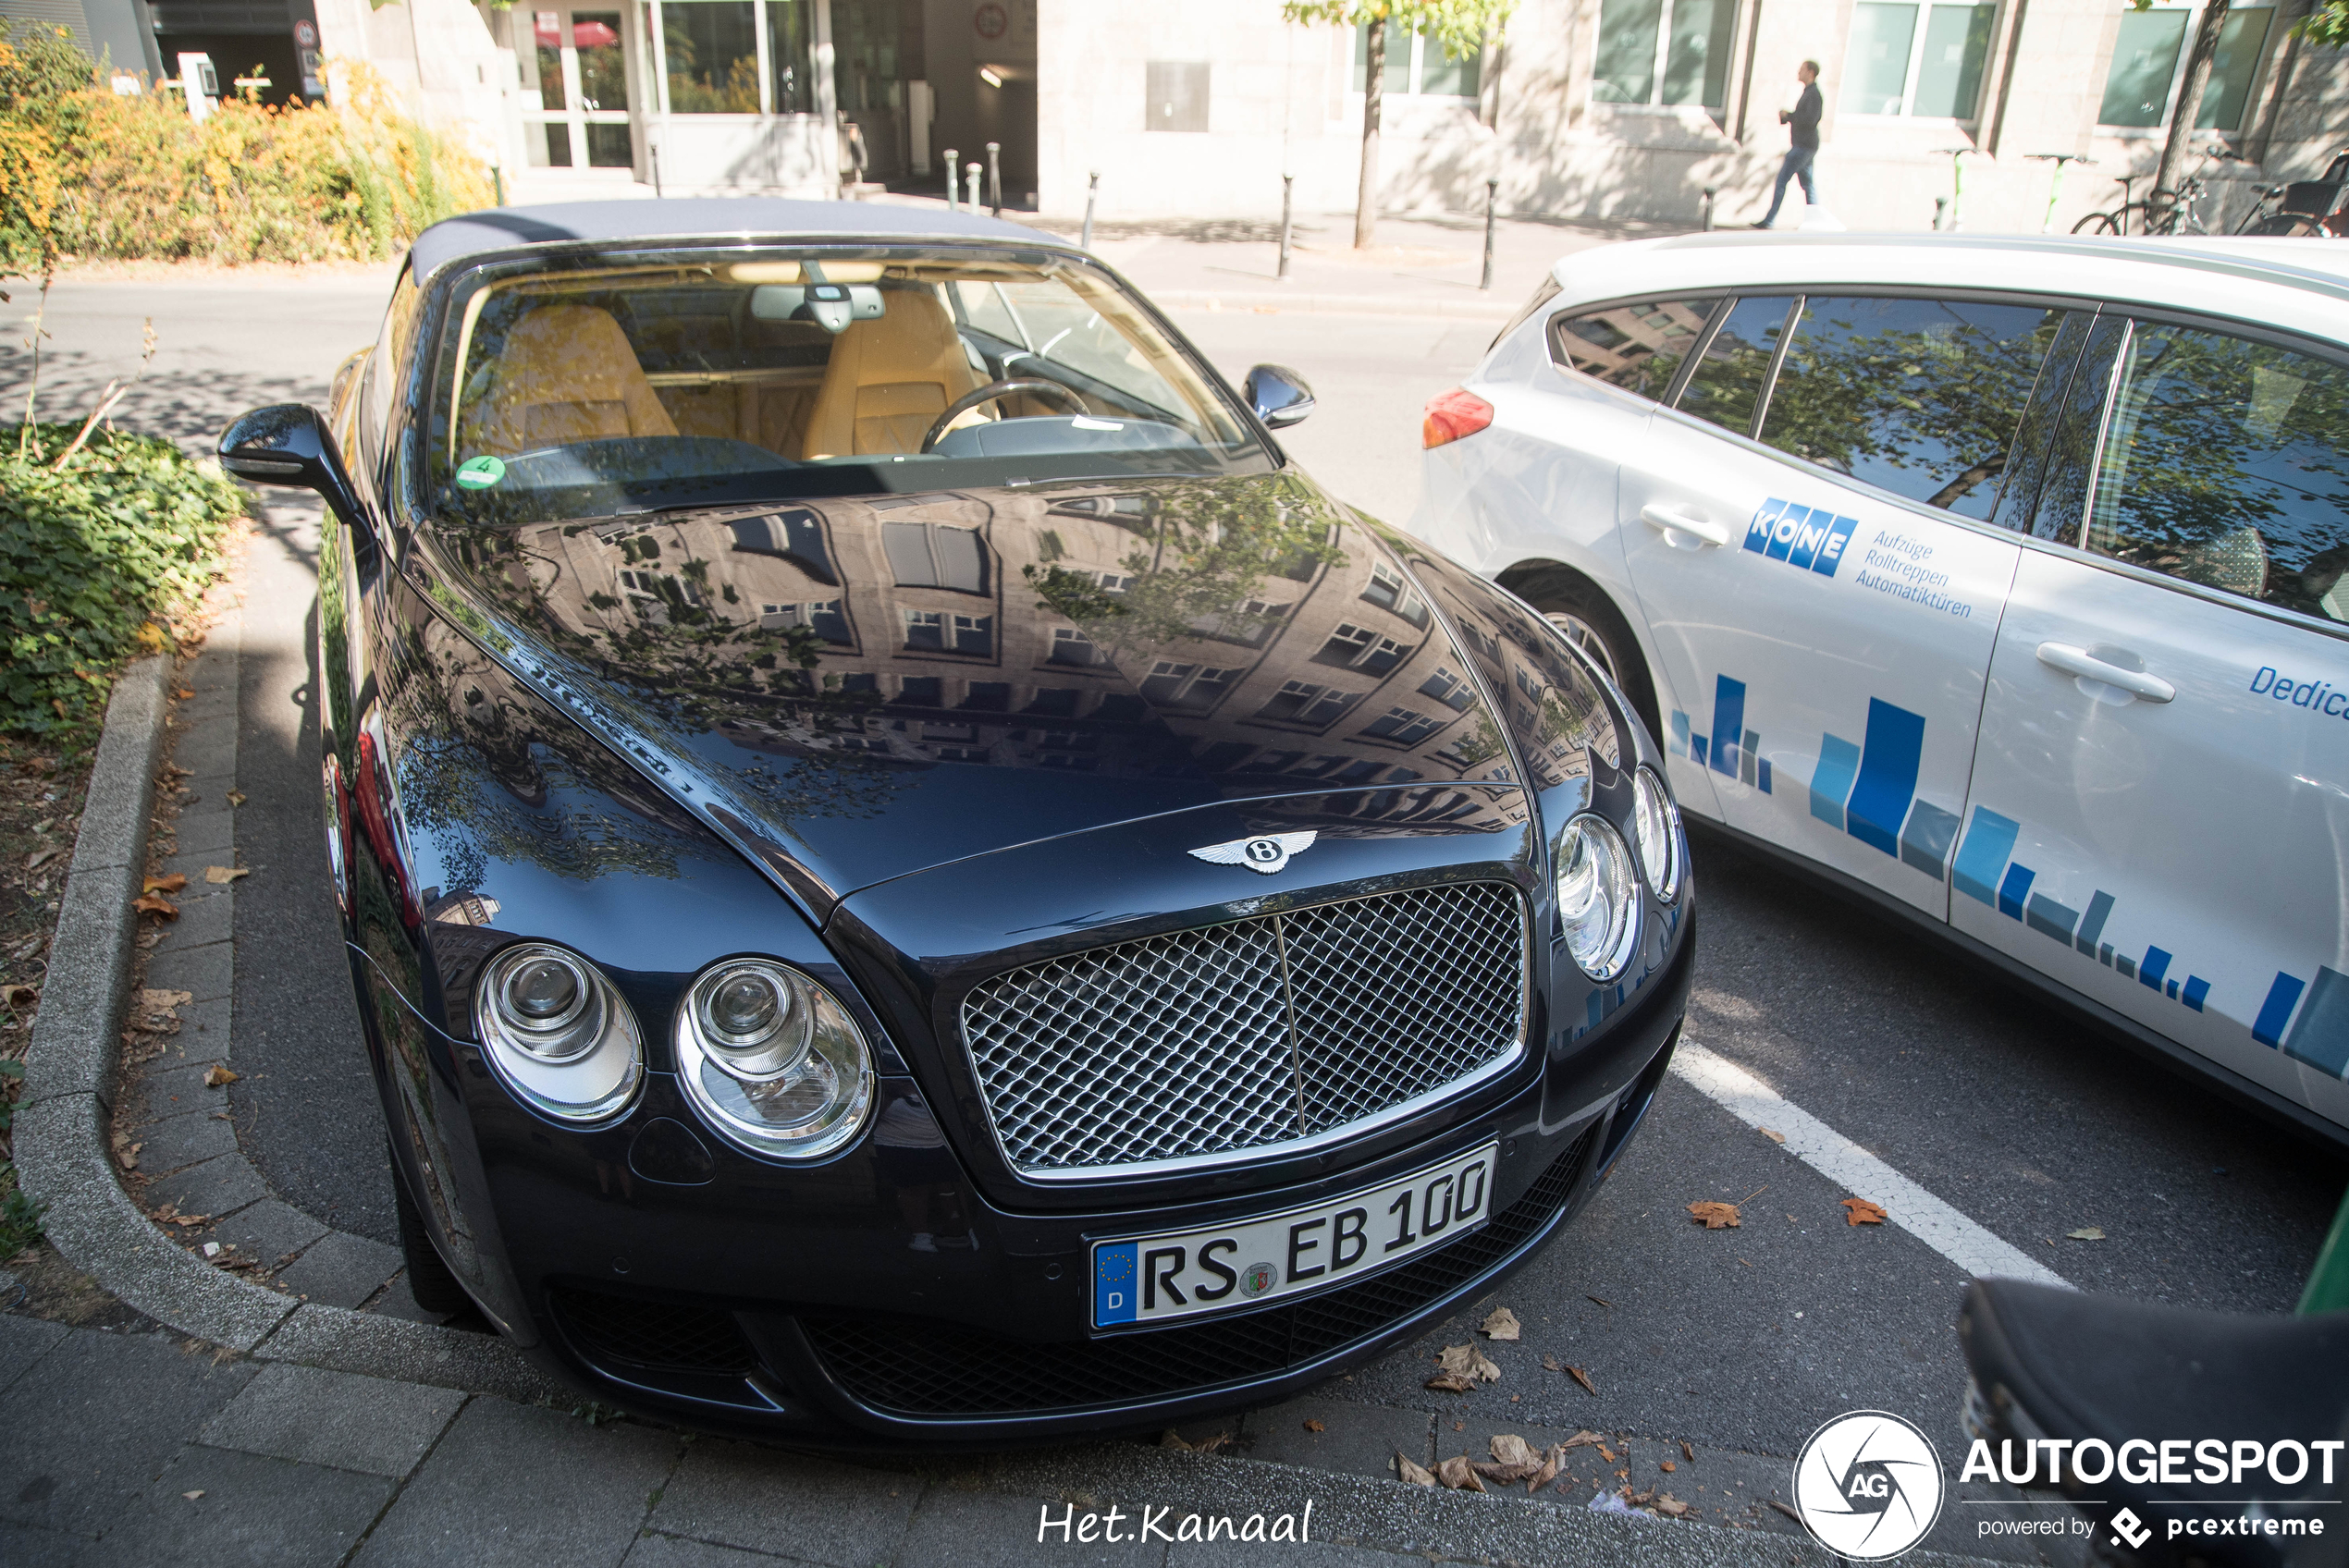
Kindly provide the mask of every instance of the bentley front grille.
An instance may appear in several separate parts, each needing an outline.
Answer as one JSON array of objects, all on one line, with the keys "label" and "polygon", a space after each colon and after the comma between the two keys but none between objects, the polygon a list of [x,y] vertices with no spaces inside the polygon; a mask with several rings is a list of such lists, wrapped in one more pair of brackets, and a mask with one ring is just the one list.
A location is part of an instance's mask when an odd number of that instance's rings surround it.
[{"label": "bentley front grille", "polygon": [[1349,1133],[1513,1060],[1525,1036],[1529,952],[1524,900],[1514,885],[1482,881],[1356,898],[1109,946],[1010,971],[977,986],[962,1004],[963,1033],[999,1143],[1015,1170],[1040,1180],[1169,1162],[1206,1163]]}]

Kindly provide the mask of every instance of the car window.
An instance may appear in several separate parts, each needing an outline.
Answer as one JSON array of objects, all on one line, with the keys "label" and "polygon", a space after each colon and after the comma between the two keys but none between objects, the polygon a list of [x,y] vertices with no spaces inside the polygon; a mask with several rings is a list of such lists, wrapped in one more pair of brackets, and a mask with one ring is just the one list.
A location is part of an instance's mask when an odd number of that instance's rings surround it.
[{"label": "car window", "polygon": [[1717,297],[1633,302],[1555,320],[1552,334],[1554,358],[1577,371],[1646,398],[1661,398],[1717,305]]},{"label": "car window", "polygon": [[1793,300],[1785,296],[1739,299],[1705,348],[1682,391],[1678,405],[1680,410],[1740,435],[1749,434],[1769,368]]},{"label": "car window", "polygon": [[2327,360],[2218,332],[2135,321],[2121,357],[2085,535],[2088,550],[2167,574],[2333,620],[2349,620],[2349,584],[2341,581],[2349,560],[2349,369]]},{"label": "car window", "polygon": [[1768,400],[1760,439],[1785,452],[1915,501],[1986,520],[2035,381],[2064,314],[2060,310],[1937,300],[1813,296],[1806,299]]}]

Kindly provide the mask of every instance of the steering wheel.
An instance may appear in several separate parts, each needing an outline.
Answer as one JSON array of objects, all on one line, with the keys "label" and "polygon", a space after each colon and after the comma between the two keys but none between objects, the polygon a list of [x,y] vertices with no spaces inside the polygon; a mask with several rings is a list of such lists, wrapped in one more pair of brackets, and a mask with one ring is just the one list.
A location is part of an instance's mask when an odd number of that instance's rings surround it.
[{"label": "steering wheel", "polygon": [[1019,394],[1041,394],[1063,401],[1077,416],[1087,415],[1090,410],[1077,393],[1060,383],[1039,377],[1021,377],[992,381],[953,401],[928,430],[918,448],[919,453],[929,453],[954,420],[969,410],[990,401]]}]

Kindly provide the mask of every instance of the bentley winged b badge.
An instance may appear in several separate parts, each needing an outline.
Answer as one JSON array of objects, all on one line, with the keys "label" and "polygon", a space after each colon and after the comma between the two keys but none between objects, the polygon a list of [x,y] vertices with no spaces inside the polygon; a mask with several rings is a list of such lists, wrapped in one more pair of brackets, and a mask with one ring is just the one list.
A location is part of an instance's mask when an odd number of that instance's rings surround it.
[{"label": "bentley winged b badge", "polygon": [[1194,849],[1187,851],[1192,856],[1213,864],[1243,865],[1264,876],[1277,873],[1286,865],[1292,856],[1310,847],[1316,837],[1314,829],[1298,832],[1266,835]]}]

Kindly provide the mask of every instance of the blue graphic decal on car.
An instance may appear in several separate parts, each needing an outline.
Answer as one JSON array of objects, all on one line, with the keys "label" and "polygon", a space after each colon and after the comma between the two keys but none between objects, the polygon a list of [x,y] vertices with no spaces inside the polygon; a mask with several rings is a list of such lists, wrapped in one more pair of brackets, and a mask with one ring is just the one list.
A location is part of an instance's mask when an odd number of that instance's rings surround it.
[{"label": "blue graphic decal on car", "polygon": [[[2038,932],[2197,1012],[2203,1011],[2212,982],[2195,974],[2181,980],[2169,974],[2175,954],[2149,944],[2141,958],[2116,950],[2114,944],[2101,938],[2117,903],[2113,894],[2096,888],[2082,913],[2044,890],[2033,891],[2037,871],[2011,858],[2022,828],[2016,820],[1978,805],[1974,810],[1949,878],[1954,889]],[[2255,1037],[2272,1047],[2290,1014],[2299,982],[2291,982],[2294,988],[2270,1026],[2269,1015],[2277,1008],[2273,995],[2253,1029]],[[2349,1058],[2349,1030],[2343,1030],[2343,1055]]]},{"label": "blue graphic decal on car", "polygon": [[2321,964],[2312,984],[2280,970],[2252,1028],[2253,1038],[2332,1077],[2341,1078],[2349,1068],[2349,976]]},{"label": "blue graphic decal on car", "polygon": [[1772,790],[1771,763],[1759,756],[1759,734],[1743,729],[1746,684],[1724,675],[1716,677],[1714,716],[1709,733],[1692,733],[1690,715],[1679,710],[1672,711],[1670,750],[1730,778],[1738,779],[1768,794]]},{"label": "blue graphic decal on car", "polygon": [[1753,517],[1743,542],[1743,549],[1827,577],[1833,577],[1858,520],[1834,514],[1826,508],[1812,508],[1776,497],[1766,500]]}]

